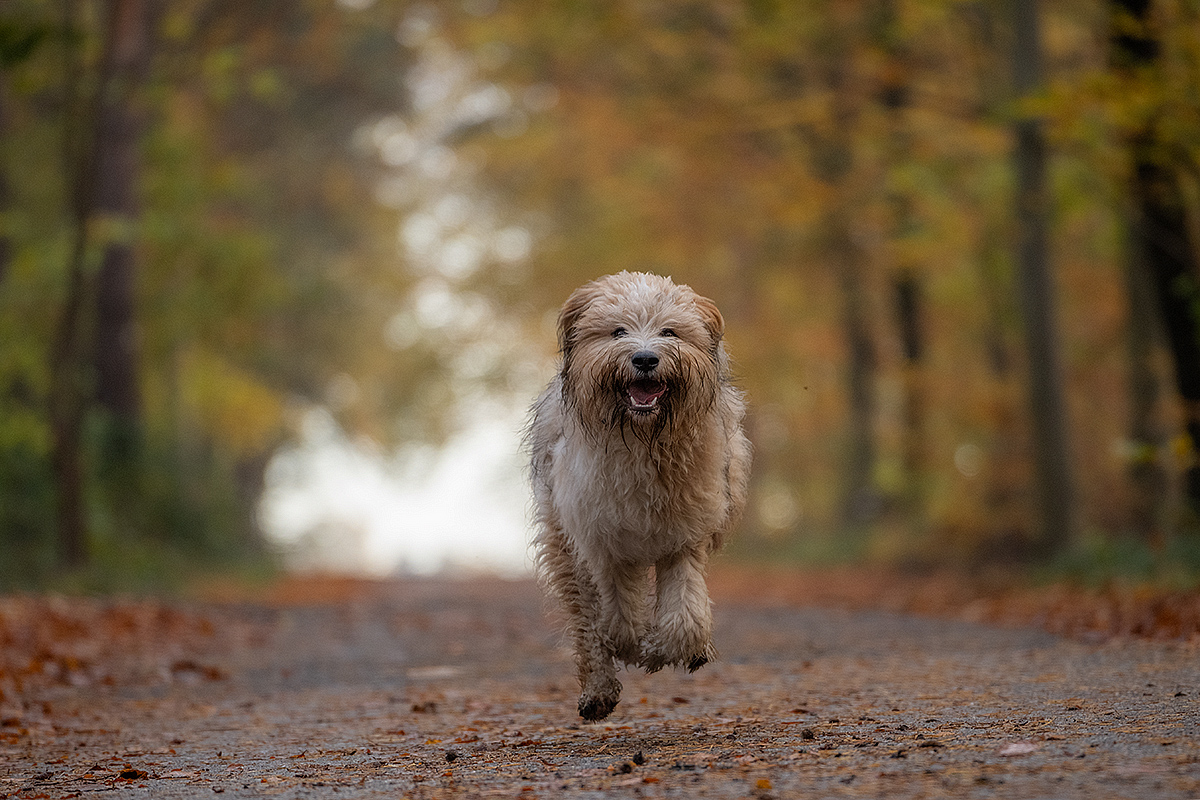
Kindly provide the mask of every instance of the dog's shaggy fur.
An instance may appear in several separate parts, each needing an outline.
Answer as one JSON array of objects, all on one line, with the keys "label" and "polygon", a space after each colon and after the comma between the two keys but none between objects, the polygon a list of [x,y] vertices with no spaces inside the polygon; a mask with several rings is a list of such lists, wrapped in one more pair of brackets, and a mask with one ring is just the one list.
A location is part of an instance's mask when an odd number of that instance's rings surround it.
[{"label": "dog's shaggy fur", "polygon": [[[669,664],[695,670],[714,657],[711,608],[705,581],[706,564],[745,505],[751,448],[743,432],[744,400],[729,380],[721,315],[712,301],[657,275],[623,272],[590,282],[572,293],[558,316],[561,369],[533,407],[527,438],[539,530],[535,541],[540,578],[567,611],[581,688],[578,710],[585,720],[601,720],[611,713],[620,696],[616,660],[654,672]],[[649,567],[656,577],[653,620],[647,610]]]}]

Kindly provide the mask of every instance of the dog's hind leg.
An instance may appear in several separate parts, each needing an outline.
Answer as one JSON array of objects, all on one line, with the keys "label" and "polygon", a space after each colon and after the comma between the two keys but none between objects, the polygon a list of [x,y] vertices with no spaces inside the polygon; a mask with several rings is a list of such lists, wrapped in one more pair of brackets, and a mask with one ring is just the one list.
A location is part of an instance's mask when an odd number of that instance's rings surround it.
[{"label": "dog's hind leg", "polygon": [[591,722],[605,719],[618,703],[622,686],[616,676],[616,665],[612,654],[601,638],[599,627],[599,594],[592,579],[577,561],[569,542],[560,530],[545,530],[538,540],[539,549],[538,560],[545,585],[558,599],[567,613],[581,691],[578,706],[580,717]]},{"label": "dog's hind leg", "polygon": [[676,553],[657,562],[655,569],[657,585],[656,592],[656,617],[654,625],[643,645],[641,665],[648,672],[655,672],[668,665],[685,666],[693,672],[717,656],[712,643],[712,620],[711,605],[705,581],[705,569],[707,562],[707,549],[698,547]]}]

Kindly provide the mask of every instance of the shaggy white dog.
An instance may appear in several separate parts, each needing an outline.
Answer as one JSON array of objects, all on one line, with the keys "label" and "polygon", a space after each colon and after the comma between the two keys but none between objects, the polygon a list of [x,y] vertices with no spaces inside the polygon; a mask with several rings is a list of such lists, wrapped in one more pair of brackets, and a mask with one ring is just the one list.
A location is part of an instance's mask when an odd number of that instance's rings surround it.
[{"label": "shaggy white dog", "polygon": [[[581,688],[578,710],[585,720],[601,720],[610,714],[620,697],[616,660],[654,672],[669,664],[695,670],[714,657],[711,606],[705,581],[706,563],[741,512],[746,498],[751,449],[742,429],[744,397],[729,381],[723,319],[713,302],[663,276],[624,272],[592,281],[572,293],[558,316],[561,370],[535,403],[526,435],[539,528],[535,543],[541,580],[567,611]],[[647,611],[649,567],[656,577],[653,618]]]}]

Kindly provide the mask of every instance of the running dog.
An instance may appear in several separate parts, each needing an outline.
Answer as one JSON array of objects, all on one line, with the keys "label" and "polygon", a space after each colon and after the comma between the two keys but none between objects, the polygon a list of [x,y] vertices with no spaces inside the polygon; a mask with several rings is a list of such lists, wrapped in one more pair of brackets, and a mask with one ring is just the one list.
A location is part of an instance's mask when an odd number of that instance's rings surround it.
[{"label": "running dog", "polygon": [[[587,721],[607,718],[620,699],[617,662],[655,672],[668,665],[695,671],[717,655],[712,643],[712,615],[705,577],[709,555],[719,547],[745,505],[752,450],[742,428],[745,406],[742,393],[732,385],[723,341],[724,321],[715,304],[685,286],[653,274],[623,272],[594,280],[573,292],[557,318],[561,363],[559,372],[534,404],[526,434],[538,530],[535,540],[536,561],[543,586],[566,610],[581,690],[577,711]],[[647,581],[652,566],[655,580],[652,615]]]}]

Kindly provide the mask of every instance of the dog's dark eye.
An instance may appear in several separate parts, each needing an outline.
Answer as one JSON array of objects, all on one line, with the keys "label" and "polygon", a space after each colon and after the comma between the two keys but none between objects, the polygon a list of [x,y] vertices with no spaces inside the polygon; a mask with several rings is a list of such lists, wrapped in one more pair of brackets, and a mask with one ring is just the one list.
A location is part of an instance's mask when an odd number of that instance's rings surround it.
[{"label": "dog's dark eye", "polygon": [[671,328],[665,328],[661,331],[661,335],[665,337],[676,337],[677,335],[675,331]]},{"label": "dog's dark eye", "polygon": [[613,338],[620,338],[627,335],[627,330],[623,327],[617,327],[611,334]]}]

